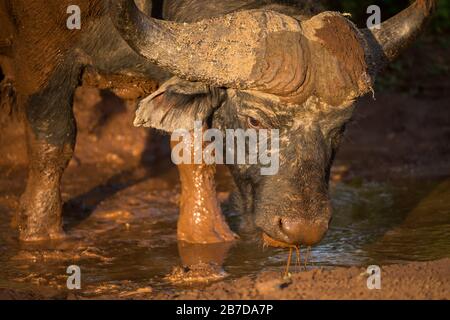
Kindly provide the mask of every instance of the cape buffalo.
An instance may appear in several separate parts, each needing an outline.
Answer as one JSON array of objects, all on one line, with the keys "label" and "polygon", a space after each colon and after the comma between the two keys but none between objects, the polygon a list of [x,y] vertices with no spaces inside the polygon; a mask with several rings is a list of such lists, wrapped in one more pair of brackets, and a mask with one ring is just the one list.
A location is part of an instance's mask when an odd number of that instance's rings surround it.
[{"label": "cape buffalo", "polygon": [[[231,165],[230,169],[238,188],[237,204],[241,212],[253,214],[255,222],[270,243],[276,245],[312,245],[320,241],[327,231],[332,212],[328,192],[330,169],[346,125],[353,115],[355,100],[371,91],[376,74],[388,63],[396,58],[417,36],[436,5],[436,0],[418,0],[405,10],[373,29],[359,29],[341,13],[327,11],[319,13],[307,8],[308,1],[271,1],[249,0],[213,1],[201,0],[165,1],[162,7],[164,20],[159,20],[139,10],[133,0],[78,0],[84,20],[82,30],[67,30],[65,26],[66,8],[73,1],[3,0],[9,23],[10,37],[11,47],[9,54],[15,65],[14,85],[17,92],[17,103],[25,109],[30,162],[28,183],[21,202],[19,225],[21,240],[35,240],[56,237],[61,233],[61,203],[59,189],[61,176],[73,152],[76,130],[72,110],[73,91],[93,68],[103,75],[118,74],[147,79],[156,77],[152,63],[173,75],[159,90],[140,102],[135,125],[153,127],[170,133],[178,128],[192,129],[195,120],[201,120],[205,126],[221,130],[243,128],[280,130],[280,170],[276,176],[261,176],[258,165]],[[214,168],[202,165],[180,166],[183,187],[181,215],[178,233],[181,239],[194,242],[211,242],[231,240],[233,235],[224,222],[215,199],[211,177]],[[200,212],[203,220],[194,218]]]}]

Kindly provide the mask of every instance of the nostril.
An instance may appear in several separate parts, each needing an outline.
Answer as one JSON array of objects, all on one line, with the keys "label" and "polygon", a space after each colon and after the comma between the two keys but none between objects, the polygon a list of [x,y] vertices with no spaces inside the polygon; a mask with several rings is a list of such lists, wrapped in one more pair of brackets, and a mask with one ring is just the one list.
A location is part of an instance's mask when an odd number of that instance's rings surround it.
[{"label": "nostril", "polygon": [[280,217],[278,220],[278,226],[282,231],[283,229],[283,221]]}]

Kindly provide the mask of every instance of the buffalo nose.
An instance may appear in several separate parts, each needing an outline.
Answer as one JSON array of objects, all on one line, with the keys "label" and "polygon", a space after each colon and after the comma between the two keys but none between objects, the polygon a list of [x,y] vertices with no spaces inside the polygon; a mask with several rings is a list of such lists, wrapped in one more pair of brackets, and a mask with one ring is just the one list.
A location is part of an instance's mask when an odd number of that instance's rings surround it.
[{"label": "buffalo nose", "polygon": [[289,244],[298,245],[300,244],[310,246],[318,243],[321,241],[328,229],[329,220],[323,221],[313,221],[309,222],[293,218],[280,218],[279,223],[280,230],[282,234],[286,237]]}]

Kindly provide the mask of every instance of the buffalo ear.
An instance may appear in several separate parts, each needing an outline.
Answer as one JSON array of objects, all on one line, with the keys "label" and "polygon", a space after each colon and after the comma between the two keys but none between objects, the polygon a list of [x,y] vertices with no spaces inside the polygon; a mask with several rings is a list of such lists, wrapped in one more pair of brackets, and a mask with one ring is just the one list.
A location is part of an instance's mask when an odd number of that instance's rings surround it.
[{"label": "buffalo ear", "polygon": [[162,85],[159,89],[139,103],[134,122],[135,126],[151,127],[170,133],[178,129],[194,130],[195,121],[200,121],[205,122],[211,116],[215,109],[219,107],[223,100],[225,94],[223,89],[211,87],[205,84],[198,82],[190,82],[173,77]]}]

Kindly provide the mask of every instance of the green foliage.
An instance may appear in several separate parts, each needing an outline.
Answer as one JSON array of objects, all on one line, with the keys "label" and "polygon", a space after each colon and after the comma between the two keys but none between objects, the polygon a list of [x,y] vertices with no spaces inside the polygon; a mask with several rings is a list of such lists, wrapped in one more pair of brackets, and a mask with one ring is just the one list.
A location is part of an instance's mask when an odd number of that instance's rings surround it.
[{"label": "green foliage", "polygon": [[433,27],[433,31],[434,30],[439,33],[450,32],[450,1],[446,0],[442,0],[438,2],[438,9],[436,13],[436,17],[434,19],[432,23]]}]

